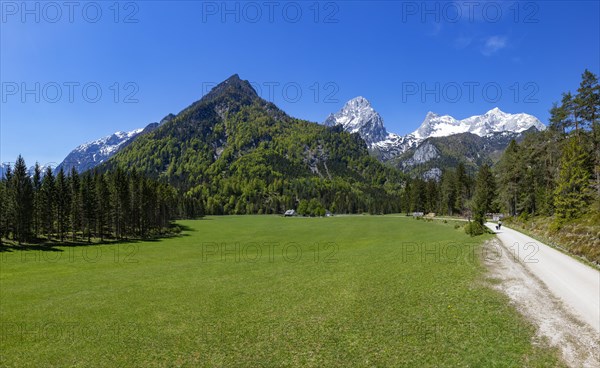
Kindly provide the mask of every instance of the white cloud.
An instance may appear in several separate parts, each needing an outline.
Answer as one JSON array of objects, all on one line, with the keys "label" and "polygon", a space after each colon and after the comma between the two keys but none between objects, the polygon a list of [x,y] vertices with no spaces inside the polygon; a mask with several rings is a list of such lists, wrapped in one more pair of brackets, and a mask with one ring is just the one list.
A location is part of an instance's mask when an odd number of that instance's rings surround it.
[{"label": "white cloud", "polygon": [[489,56],[506,47],[508,43],[506,37],[498,36],[491,36],[486,39],[484,43],[483,47],[481,51],[484,56]]}]

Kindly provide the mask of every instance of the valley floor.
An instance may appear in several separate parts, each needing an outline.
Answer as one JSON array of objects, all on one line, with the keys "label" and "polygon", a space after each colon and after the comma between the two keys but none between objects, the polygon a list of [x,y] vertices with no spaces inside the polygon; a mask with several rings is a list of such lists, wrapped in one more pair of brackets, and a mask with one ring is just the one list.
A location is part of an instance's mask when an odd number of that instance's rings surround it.
[{"label": "valley floor", "polygon": [[451,223],[418,221],[400,216],[350,216],[327,218],[286,218],[274,216],[225,216],[179,222],[185,230],[181,236],[157,241],[83,247],[54,247],[52,251],[22,251],[11,248],[0,253],[0,365],[8,367],[81,366],[166,366],[241,367],[255,366],[320,367],[388,366],[401,367],[563,367],[558,351],[536,336],[536,327],[520,314],[508,297],[495,289],[485,265],[482,244],[493,236],[471,238]]}]

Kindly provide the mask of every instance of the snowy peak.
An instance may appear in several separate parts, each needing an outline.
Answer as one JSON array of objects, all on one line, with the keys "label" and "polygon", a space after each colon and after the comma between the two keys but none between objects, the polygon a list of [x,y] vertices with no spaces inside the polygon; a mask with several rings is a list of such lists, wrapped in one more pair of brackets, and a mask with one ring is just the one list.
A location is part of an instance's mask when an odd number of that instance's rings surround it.
[{"label": "snowy peak", "polygon": [[107,160],[123,148],[146,129],[134,129],[128,132],[118,131],[111,135],[80,145],[73,150],[56,169],[56,171],[63,169],[67,172],[74,168],[79,172],[83,172],[87,170],[91,169]]},{"label": "snowy peak", "polygon": [[324,124],[328,126],[341,125],[346,131],[359,134],[367,144],[372,153],[384,161],[391,159],[414,147],[430,137],[444,137],[462,133],[471,133],[481,137],[490,137],[498,133],[521,133],[533,127],[539,130],[546,129],[545,125],[533,116],[523,113],[515,114],[505,113],[497,107],[490,110],[484,114],[458,120],[449,115],[439,115],[431,111],[427,113],[419,128],[412,133],[404,136],[400,136],[393,133],[388,133],[383,123],[383,119],[374,109],[366,98],[359,96],[348,101],[339,112],[329,115]]},{"label": "snowy peak", "polygon": [[544,130],[546,127],[536,117],[524,113],[516,114],[505,113],[496,107],[482,115],[473,116],[462,120],[458,120],[448,115],[440,116],[431,112],[428,113],[421,125],[413,134],[417,139],[425,139],[431,137],[439,137],[468,132],[483,137],[496,133],[505,131],[517,133],[522,132],[534,126],[537,130]]},{"label": "snowy peak", "polygon": [[348,101],[340,111],[334,114],[330,114],[324,123],[325,125],[330,126],[341,125],[347,131],[353,133],[359,133],[369,146],[370,145],[388,138],[388,134],[384,126],[382,117],[373,109],[370,102],[361,95]]}]

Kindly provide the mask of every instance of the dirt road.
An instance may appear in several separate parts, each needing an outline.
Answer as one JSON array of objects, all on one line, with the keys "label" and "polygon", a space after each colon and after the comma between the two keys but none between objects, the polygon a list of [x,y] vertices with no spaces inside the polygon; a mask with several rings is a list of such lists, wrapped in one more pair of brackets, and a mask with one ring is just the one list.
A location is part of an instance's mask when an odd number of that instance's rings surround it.
[{"label": "dirt road", "polygon": [[600,272],[588,266],[557,250],[519,232],[503,226],[500,231],[495,231],[495,224],[487,223],[488,227],[496,232],[497,236],[514,258],[517,259],[572,311],[574,315],[591,326],[596,332],[600,333]]}]

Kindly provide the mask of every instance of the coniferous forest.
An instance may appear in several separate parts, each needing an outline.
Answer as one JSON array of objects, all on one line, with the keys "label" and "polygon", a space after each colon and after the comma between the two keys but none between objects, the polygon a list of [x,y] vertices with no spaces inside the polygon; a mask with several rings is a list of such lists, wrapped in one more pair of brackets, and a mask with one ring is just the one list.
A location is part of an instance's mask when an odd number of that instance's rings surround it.
[{"label": "coniferous forest", "polygon": [[35,166],[33,176],[29,175],[25,161],[20,155],[13,169],[9,168],[0,183],[0,210],[1,238],[12,239],[20,244],[34,242],[41,240],[53,241],[84,241],[91,242],[93,238],[102,241],[109,239],[145,238],[162,234],[169,231],[171,221],[181,209],[176,190],[170,186],[141,176],[134,170],[127,172],[119,170],[109,173],[102,173],[90,171],[80,174],[73,170],[67,175],[62,169],[55,176],[51,168],[42,173],[39,164]]}]

